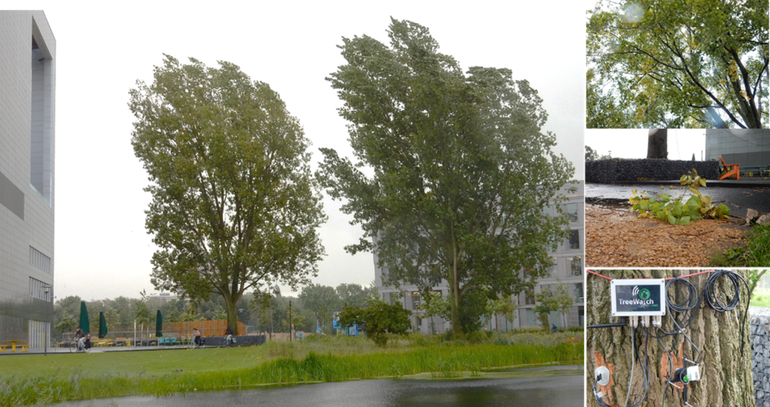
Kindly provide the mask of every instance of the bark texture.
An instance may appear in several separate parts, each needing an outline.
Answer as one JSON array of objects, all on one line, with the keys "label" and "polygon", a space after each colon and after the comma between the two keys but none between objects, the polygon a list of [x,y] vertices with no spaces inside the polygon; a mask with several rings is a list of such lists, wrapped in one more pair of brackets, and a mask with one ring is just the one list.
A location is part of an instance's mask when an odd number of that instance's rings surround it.
[{"label": "bark texture", "polygon": [[[749,296],[741,282],[739,304],[734,310],[719,313],[708,306],[704,297],[700,303],[698,312],[686,332],[703,355],[700,365],[701,380],[690,383],[688,390],[688,403],[694,407],[717,406],[731,406],[754,407],[749,318],[742,320],[748,306]],[[611,405],[625,406],[631,370],[632,327],[588,328],[586,334],[587,406],[598,406],[593,394],[594,372],[599,364],[614,365],[612,381],[603,391],[609,395],[604,401]],[[665,388],[665,406],[683,406],[682,391],[666,384],[669,362],[666,353],[654,337],[647,338],[644,328],[638,326],[634,331],[636,338],[636,346],[644,360],[645,350],[649,358],[649,386],[646,397],[639,407],[663,406],[662,399]],[[587,325],[623,322],[621,318],[611,318],[610,280],[589,274],[587,280]],[[683,334],[664,336],[661,341],[673,358],[674,369],[682,364],[682,357],[692,360],[698,360],[698,355]],[[674,270],[602,270],[601,274],[613,278],[665,278],[690,274],[698,271]],[[716,285],[716,291],[722,304],[728,304],[734,295],[733,285],[727,277],[720,277]],[[644,391],[642,369],[637,359],[634,369],[629,406],[639,390]],[[682,283],[676,283],[669,288],[671,302],[681,304],[687,301],[687,292]],[[710,273],[686,278],[695,286],[700,299]],[[673,332],[672,313],[681,319],[681,315],[668,309],[663,320],[663,330]],[[650,333],[658,335],[657,331],[650,327]],[[743,356],[741,352],[741,339],[743,343]],[[740,328],[743,322],[743,338]]]}]

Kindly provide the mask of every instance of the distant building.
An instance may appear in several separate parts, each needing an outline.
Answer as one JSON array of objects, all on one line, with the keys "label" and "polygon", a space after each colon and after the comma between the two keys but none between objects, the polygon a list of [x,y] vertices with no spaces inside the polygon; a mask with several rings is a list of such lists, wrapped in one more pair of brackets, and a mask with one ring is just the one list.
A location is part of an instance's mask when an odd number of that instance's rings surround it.
[{"label": "distant building", "polygon": [[[569,200],[561,204],[563,211],[569,215],[570,219],[568,236],[552,254],[555,264],[551,269],[550,276],[540,279],[535,289],[535,294],[563,283],[575,302],[567,317],[555,312],[550,315],[550,322],[558,327],[584,326],[584,228],[584,182],[579,183],[567,185],[560,193]],[[451,323],[439,317],[423,318],[419,306],[422,301],[421,295],[415,285],[402,285],[399,289],[383,284],[383,269],[377,266],[377,258],[375,254],[375,284],[382,300],[389,303],[400,302],[404,307],[412,312],[412,329],[426,334],[433,333],[442,333],[451,327]],[[533,310],[536,305],[534,298],[522,294],[514,298],[520,307],[516,310],[516,318],[511,322],[502,315],[496,315],[490,321],[484,321],[486,329],[506,331],[514,329],[541,326]],[[445,297],[449,295],[449,287],[447,281],[443,280],[432,289]],[[566,192],[569,187],[576,187],[577,191],[573,193]],[[550,207],[546,212],[553,213],[554,208]]]},{"label": "distant building", "polygon": [[34,348],[43,348],[45,335],[52,319],[52,287],[54,280],[54,146],[55,68],[56,42],[43,11],[0,11],[0,340],[24,340]]},{"label": "distant building", "polygon": [[728,164],[740,164],[742,173],[745,169],[751,169],[751,167],[770,167],[770,130],[758,129],[706,129],[706,160],[718,160],[719,156]]}]

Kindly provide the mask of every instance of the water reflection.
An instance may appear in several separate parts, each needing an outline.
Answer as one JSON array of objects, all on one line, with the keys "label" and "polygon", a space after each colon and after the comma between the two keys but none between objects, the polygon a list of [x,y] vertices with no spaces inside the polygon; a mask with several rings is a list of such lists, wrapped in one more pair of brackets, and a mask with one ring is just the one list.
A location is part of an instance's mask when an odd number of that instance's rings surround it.
[{"label": "water reflection", "polygon": [[308,405],[315,407],[403,407],[410,406],[433,407],[488,407],[501,406],[554,407],[581,406],[583,395],[582,375],[559,375],[561,376],[452,381],[400,380],[376,380],[251,389],[247,390],[198,393],[158,398],[152,397],[131,397],[96,400],[74,403],[61,403],[56,407],[99,407],[103,406],[136,407],[154,406],[165,407],[207,407],[211,405],[276,407]]}]

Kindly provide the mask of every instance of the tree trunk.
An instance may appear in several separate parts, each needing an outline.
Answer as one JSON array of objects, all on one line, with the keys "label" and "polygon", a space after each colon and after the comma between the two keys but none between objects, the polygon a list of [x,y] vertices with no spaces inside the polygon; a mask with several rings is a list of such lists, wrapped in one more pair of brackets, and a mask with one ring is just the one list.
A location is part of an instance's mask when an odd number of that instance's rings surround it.
[{"label": "tree trunk", "polygon": [[650,129],[648,137],[648,146],[647,159],[667,159],[667,129]]},{"label": "tree trunk", "polygon": [[[700,365],[700,380],[690,382],[688,389],[688,403],[693,406],[732,406],[755,407],[753,386],[749,318],[743,320],[749,300],[745,287],[740,282],[740,301],[733,311],[715,312],[703,298],[691,324],[685,331],[703,355]],[[586,364],[587,406],[598,406],[592,391],[597,367],[604,365],[612,372],[609,385],[599,388],[605,396],[604,402],[613,406],[625,406],[631,369],[632,327],[588,328],[586,334]],[[646,397],[639,407],[661,406],[665,388],[665,406],[683,406],[682,391],[665,384],[668,377],[669,359],[656,338],[647,336],[644,327],[636,327],[636,348],[644,361],[645,351],[649,356],[649,387]],[[587,325],[620,323],[623,319],[611,316],[610,281],[590,274],[587,280]],[[682,357],[697,361],[699,355],[682,334],[664,336],[650,326],[650,333],[662,336],[661,341],[673,358],[681,364]],[[664,278],[695,273],[679,270],[623,270],[599,272],[611,278]],[[734,295],[733,283],[724,275],[717,280],[716,291],[722,304],[728,304]],[[635,363],[628,406],[632,404],[637,392],[644,389],[642,370],[638,358]],[[671,303],[686,304],[688,296],[683,283],[674,283],[669,289]],[[686,278],[694,286],[700,299],[711,273]],[[682,315],[667,308],[662,329],[668,332],[675,331],[671,316],[682,319]],[[743,338],[740,330],[743,322]]]},{"label": "tree trunk", "polygon": [[[237,321],[238,323],[237,303],[240,298],[235,296],[228,296],[224,297],[226,305],[227,319],[227,323],[228,327],[232,330],[234,335],[238,335],[238,328]],[[224,332],[220,333],[224,335]]]},{"label": "tree trunk", "polygon": [[450,307],[452,322],[452,337],[455,339],[459,339],[464,337],[464,331],[460,319],[460,309],[459,305],[461,292],[460,291],[460,284],[458,272],[458,266],[457,243],[454,231],[454,223],[451,226],[451,239],[452,243],[451,248],[451,258],[452,264],[449,265],[450,272],[452,277],[451,286],[451,307]]}]

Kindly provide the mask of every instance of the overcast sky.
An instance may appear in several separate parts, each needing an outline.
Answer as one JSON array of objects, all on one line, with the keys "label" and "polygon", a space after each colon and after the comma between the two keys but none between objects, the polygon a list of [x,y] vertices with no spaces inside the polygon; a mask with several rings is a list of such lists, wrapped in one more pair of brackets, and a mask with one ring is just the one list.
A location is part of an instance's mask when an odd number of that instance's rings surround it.
[{"label": "overcast sky", "polygon": [[[575,163],[577,178],[582,179],[584,111],[584,33],[585,9],[581,2],[528,2],[480,1],[457,3],[434,1],[388,1],[372,7],[363,2],[276,2],[97,2],[27,1],[23,3],[4,2],[4,8],[43,9],[57,41],[56,69],[55,292],[58,299],[74,294],[89,300],[121,296],[136,297],[141,290],[155,291],[150,282],[152,242],[143,225],[150,196],[142,191],[149,181],[130,144],[133,117],[127,106],[129,92],[138,79],[151,83],[153,66],[161,64],[164,52],[183,61],[192,56],[213,67],[219,59],[235,63],[253,79],[267,82],[284,100],[290,113],[298,118],[313,146],[313,167],[320,158],[319,147],[334,147],[341,155],[350,156],[345,123],[335,111],[341,104],[325,78],[344,62],[337,47],[343,38],[366,34],[386,43],[390,17],[414,21],[429,28],[444,53],[454,56],[465,70],[472,65],[512,68],[514,79],[528,79],[543,99],[550,118],[543,129],[558,135],[558,151]],[[320,232],[328,256],[320,263],[316,283],[334,286],[342,282],[367,285],[375,279],[372,254],[348,255],[342,247],[358,240],[360,229],[347,224],[351,218],[339,212],[340,203],[326,200],[325,209],[329,219]]]}]

